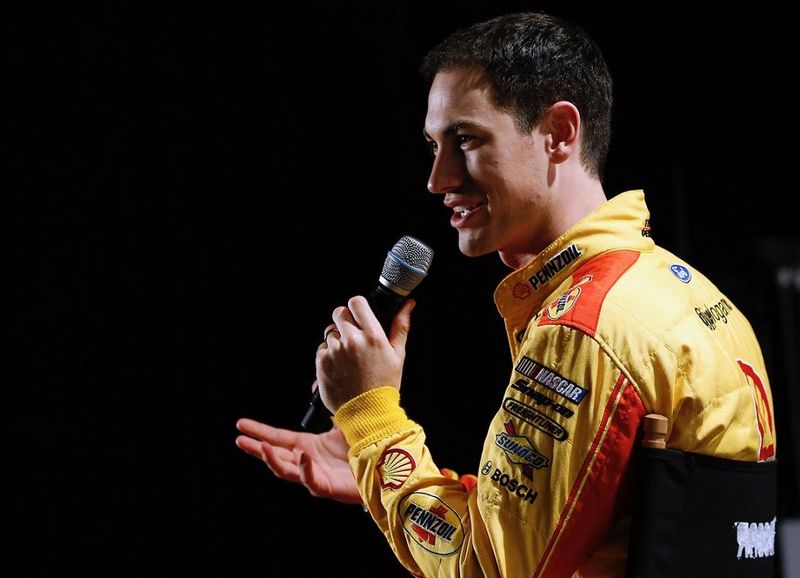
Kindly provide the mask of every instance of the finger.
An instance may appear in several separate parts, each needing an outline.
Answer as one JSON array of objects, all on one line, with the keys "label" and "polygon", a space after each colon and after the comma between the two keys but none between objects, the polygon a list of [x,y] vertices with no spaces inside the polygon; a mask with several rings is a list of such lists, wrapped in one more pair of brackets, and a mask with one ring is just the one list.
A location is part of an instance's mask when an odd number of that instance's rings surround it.
[{"label": "finger", "polygon": [[360,326],[356,322],[351,311],[347,307],[341,306],[335,309],[332,316],[333,320],[337,327],[339,332],[339,339],[345,339],[352,338],[353,335],[360,330]]},{"label": "finger", "polygon": [[263,435],[267,433],[272,427],[252,419],[246,418],[241,418],[236,422],[236,426],[239,431],[251,437],[261,439]]},{"label": "finger", "polygon": [[260,446],[261,442],[246,436],[238,436],[235,441],[236,445],[246,453],[260,460],[263,459]]},{"label": "finger", "polygon": [[[293,463],[296,462],[297,453],[293,450],[273,445],[274,444],[268,444],[270,449],[272,459]],[[263,460],[263,445],[267,442],[259,442],[259,450],[260,456]]]},{"label": "finger", "polygon": [[[364,331],[381,334],[383,330],[381,325],[368,302],[363,296],[355,296],[350,299],[348,303],[348,311],[353,323]],[[339,325],[344,332],[345,328]]]},{"label": "finger", "polygon": [[325,329],[323,333],[323,343],[327,343],[328,338],[331,334],[335,337],[339,336],[339,331],[334,323],[330,323]]},{"label": "finger", "polygon": [[411,317],[411,311],[416,307],[416,300],[409,298],[400,307],[393,320],[390,332],[389,341],[393,348],[404,357],[408,335],[410,331]]},{"label": "finger", "polygon": [[257,421],[246,418],[242,418],[237,423],[237,429],[247,435],[260,441],[265,441],[271,444],[286,448],[295,446],[303,440],[303,438],[313,434],[292,431],[274,427]]},{"label": "finger", "polygon": [[300,482],[300,474],[296,459],[296,454],[290,452],[291,458],[287,459],[286,454],[277,452],[269,443],[262,443],[261,448],[263,459],[272,472],[278,477],[287,481]]},{"label": "finger", "polygon": [[[263,442],[244,436],[237,436],[235,445],[250,455],[260,460],[264,459],[262,448]],[[288,449],[275,446],[272,446],[271,449],[275,459],[292,460],[294,454]]]}]

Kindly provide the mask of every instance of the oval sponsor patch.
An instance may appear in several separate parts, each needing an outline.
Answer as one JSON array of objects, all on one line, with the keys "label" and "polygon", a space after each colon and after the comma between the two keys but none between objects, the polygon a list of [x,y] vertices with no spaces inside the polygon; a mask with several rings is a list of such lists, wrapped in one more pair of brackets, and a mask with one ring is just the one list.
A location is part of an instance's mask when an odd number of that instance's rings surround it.
[{"label": "oval sponsor patch", "polygon": [[460,518],[456,512],[439,497],[425,492],[415,492],[403,497],[398,506],[402,518],[404,530],[414,542],[427,551],[438,556],[448,556],[457,552],[462,546],[464,539],[464,530]]},{"label": "oval sponsor patch", "polygon": [[552,419],[541,412],[511,397],[506,397],[503,403],[503,409],[548,435],[559,441],[568,439],[568,432],[560,425]]},{"label": "oval sponsor patch", "polygon": [[569,311],[574,305],[581,293],[581,287],[574,287],[560,297],[547,308],[547,316],[553,320],[557,320]]},{"label": "oval sponsor patch", "polygon": [[679,280],[684,283],[690,283],[692,276],[690,270],[686,266],[679,264],[675,263],[670,265],[670,270],[675,277]]}]

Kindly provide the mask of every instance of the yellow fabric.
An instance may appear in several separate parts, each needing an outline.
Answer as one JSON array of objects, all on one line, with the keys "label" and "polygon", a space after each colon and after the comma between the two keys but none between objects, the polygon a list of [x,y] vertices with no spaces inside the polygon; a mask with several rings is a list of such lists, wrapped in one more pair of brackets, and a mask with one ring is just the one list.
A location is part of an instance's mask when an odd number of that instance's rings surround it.
[{"label": "yellow fabric", "polygon": [[505,384],[497,384],[497,411],[487,431],[482,453],[474,467],[479,481],[473,492],[441,472],[425,443],[424,429],[406,417],[394,388],[378,388],[344,404],[334,418],[351,445],[350,463],[366,505],[401,563],[413,574],[441,578],[452,576],[544,577],[623,576],[629,514],[626,489],[628,459],[641,416],[654,411],[669,418],[668,447],[748,461],[775,458],[772,398],[761,352],[749,323],[731,301],[695,268],[656,245],[649,236],[649,215],[642,191],[628,191],[615,197],[566,232],[530,263],[501,280],[494,297],[506,327],[513,366]]},{"label": "yellow fabric", "polygon": [[384,386],[366,392],[350,400],[341,406],[334,416],[334,421],[344,435],[350,447],[349,454],[357,456],[365,446],[389,434],[414,424],[406,416],[405,412],[399,405],[400,394],[398,390],[389,386]]}]

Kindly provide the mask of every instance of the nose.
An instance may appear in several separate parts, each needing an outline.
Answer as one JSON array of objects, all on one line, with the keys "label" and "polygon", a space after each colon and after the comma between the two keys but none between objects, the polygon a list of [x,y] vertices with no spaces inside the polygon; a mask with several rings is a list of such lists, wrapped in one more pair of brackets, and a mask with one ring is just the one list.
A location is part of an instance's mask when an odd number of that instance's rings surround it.
[{"label": "nose", "polygon": [[463,156],[448,151],[446,147],[441,147],[434,159],[428,181],[428,189],[431,193],[438,194],[445,193],[462,185],[466,171]]}]

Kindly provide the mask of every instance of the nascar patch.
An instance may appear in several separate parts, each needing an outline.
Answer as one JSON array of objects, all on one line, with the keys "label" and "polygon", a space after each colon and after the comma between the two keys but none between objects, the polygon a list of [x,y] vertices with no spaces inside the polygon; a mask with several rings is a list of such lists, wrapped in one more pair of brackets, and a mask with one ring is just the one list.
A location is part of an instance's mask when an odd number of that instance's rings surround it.
[{"label": "nascar patch", "polygon": [[588,393],[588,390],[560,375],[554,371],[531,359],[525,356],[516,364],[515,371],[527,377],[571,402],[578,405]]}]

